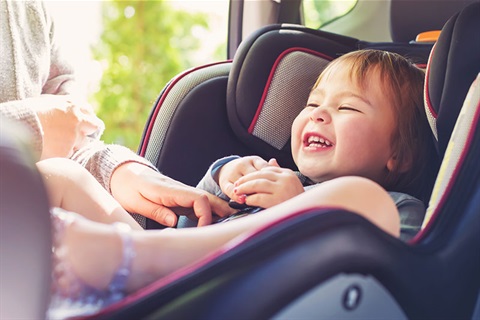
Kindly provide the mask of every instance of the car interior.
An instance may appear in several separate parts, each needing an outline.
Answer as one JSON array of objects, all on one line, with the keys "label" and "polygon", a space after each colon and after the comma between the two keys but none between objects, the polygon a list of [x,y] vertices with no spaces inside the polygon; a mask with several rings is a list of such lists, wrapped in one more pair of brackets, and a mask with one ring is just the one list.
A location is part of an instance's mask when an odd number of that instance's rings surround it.
[{"label": "car interior", "polygon": [[[290,154],[290,125],[305,103],[309,92],[318,75],[329,62],[347,52],[369,48],[396,52],[407,57],[426,70],[424,97],[426,113],[430,123],[440,167],[432,166],[438,173],[431,189],[417,196],[426,202],[427,210],[422,230],[411,239],[395,239],[355,213],[333,208],[312,208],[253,232],[234,245],[218,250],[200,261],[163,278],[86,319],[261,319],[265,318],[284,319],[311,318],[320,319],[480,319],[480,167],[476,164],[480,153],[478,126],[480,107],[480,1],[426,1],[392,0],[388,1],[359,1],[349,13],[318,29],[302,26],[301,1],[265,1],[258,7],[252,7],[256,1],[231,1],[230,8],[228,59],[190,69],[173,78],[159,93],[146,124],[138,152],[166,175],[190,185],[196,185],[212,161],[227,155],[258,155],[267,159],[275,157],[282,166],[296,169]],[[16,257],[0,261],[2,304],[0,317],[43,318],[48,302],[51,242],[48,201],[25,140],[14,124],[1,128],[0,144],[1,198],[0,248],[2,257]],[[377,17],[385,27],[364,26],[367,13]],[[146,229],[162,228],[156,222],[138,217]],[[437,37],[422,40],[417,34],[434,30],[440,31]],[[28,202],[20,199],[18,189],[31,195]],[[32,210],[39,211],[35,221],[22,224],[17,221],[31,221]],[[17,298],[25,302],[22,308],[14,307]],[[16,248],[8,244],[18,242]]]}]

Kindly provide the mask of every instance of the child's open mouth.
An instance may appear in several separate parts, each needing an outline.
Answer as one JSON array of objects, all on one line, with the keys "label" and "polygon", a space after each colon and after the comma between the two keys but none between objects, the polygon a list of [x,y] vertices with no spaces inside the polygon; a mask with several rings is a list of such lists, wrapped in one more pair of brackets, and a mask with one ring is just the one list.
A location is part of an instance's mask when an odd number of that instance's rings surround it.
[{"label": "child's open mouth", "polygon": [[305,146],[311,148],[327,148],[332,146],[334,144],[328,140],[322,137],[314,135],[310,135],[304,141]]}]

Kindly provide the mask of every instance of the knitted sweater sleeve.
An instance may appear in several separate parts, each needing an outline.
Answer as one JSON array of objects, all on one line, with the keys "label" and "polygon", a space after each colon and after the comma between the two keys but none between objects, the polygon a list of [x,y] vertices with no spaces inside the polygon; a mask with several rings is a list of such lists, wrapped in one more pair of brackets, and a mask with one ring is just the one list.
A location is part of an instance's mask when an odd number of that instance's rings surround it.
[{"label": "knitted sweater sleeve", "polygon": [[[95,177],[106,190],[110,191],[110,180],[114,170],[124,163],[131,162],[135,162],[143,164],[155,170],[155,166],[129,149],[120,145],[106,144],[99,140],[95,139],[91,139],[89,143],[83,148],[76,152],[71,158],[81,164]],[[39,159],[42,152],[43,144],[43,133],[40,122],[33,108],[28,104],[28,100],[17,100],[3,103],[0,103],[0,119],[5,118],[20,123],[30,131],[32,139],[32,144],[36,158]]]},{"label": "knitted sweater sleeve", "polygon": [[89,144],[75,153],[71,158],[85,167],[99,182],[107,191],[111,192],[110,180],[115,170],[121,165],[130,162],[136,162],[147,166],[154,170],[157,170],[155,166],[145,159],[124,146],[113,144],[106,144],[99,140],[94,140],[92,139]]},{"label": "knitted sweater sleeve", "polygon": [[0,116],[4,118],[12,120],[16,122],[20,123],[29,130],[32,138],[31,145],[33,146],[35,157],[40,158],[43,146],[43,134],[39,120],[32,108],[31,108],[22,101],[13,101],[2,103],[0,103]]},{"label": "knitted sweater sleeve", "polygon": [[75,94],[81,94],[80,87],[76,79],[75,70],[69,59],[65,56],[58,38],[55,31],[55,24],[44,3],[40,2],[43,6],[43,11],[45,15],[46,27],[48,31],[50,47],[50,66],[48,76],[43,85],[42,90],[42,94],[54,94],[58,95]]}]

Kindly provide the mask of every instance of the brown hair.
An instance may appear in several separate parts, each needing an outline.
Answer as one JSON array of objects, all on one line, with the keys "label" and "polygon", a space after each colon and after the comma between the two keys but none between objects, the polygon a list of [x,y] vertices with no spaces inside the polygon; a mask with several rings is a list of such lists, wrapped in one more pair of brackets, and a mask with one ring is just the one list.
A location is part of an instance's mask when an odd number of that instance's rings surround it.
[{"label": "brown hair", "polygon": [[391,139],[392,148],[396,159],[394,168],[387,173],[382,185],[389,191],[396,191],[409,193],[425,200],[425,196],[429,195],[431,190],[438,166],[437,154],[433,142],[433,136],[430,130],[424,109],[423,92],[425,73],[404,57],[395,53],[377,50],[360,50],[346,54],[330,63],[318,79],[314,87],[318,85],[320,80],[340,67],[345,68],[345,64],[349,65],[351,78],[362,88],[366,86],[368,79],[368,73],[374,70],[379,73],[384,92],[389,97],[396,116],[396,126],[393,131]]}]

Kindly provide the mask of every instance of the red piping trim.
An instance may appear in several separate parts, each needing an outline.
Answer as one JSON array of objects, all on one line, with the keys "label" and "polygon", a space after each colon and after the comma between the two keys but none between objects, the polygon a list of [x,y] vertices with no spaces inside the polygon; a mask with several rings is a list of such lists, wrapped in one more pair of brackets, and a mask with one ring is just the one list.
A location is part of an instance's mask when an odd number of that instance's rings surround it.
[{"label": "red piping trim", "polygon": [[433,223],[437,218],[440,213],[440,210],[444,205],[453,187],[463,163],[464,162],[473,140],[475,137],[475,129],[479,123],[480,115],[480,103],[479,101],[476,111],[474,121],[472,122],[471,129],[468,135],[466,143],[459,160],[455,167],[454,171],[447,187],[433,213],[428,223],[409,243],[416,244],[420,242],[426,235],[432,227]]},{"label": "red piping trim", "polygon": [[429,84],[430,72],[431,62],[434,52],[435,48],[435,44],[432,48],[429,58],[426,68],[425,83],[425,98],[427,106],[430,112],[435,119],[436,119],[438,115],[436,111],[434,109],[430,98],[429,91],[430,93]]},{"label": "red piping trim", "polygon": [[189,69],[183,72],[178,75],[173,79],[165,90],[155,107],[154,113],[151,118],[148,124],[148,127],[146,131],[145,136],[142,142],[141,149],[139,153],[140,156],[145,156],[146,149],[151,135],[156,118],[161,107],[169,93],[172,89],[181,79],[190,74],[201,69],[213,66],[231,62],[231,59],[226,61],[216,62]]},{"label": "red piping trim", "polygon": [[248,133],[250,134],[253,132],[255,125],[258,120],[260,114],[264,105],[268,92],[270,86],[274,75],[277,68],[282,59],[288,54],[294,51],[301,51],[309,53],[326,59],[327,60],[331,61],[334,59],[331,57],[316,51],[306,48],[298,47],[294,47],[286,50],[281,53],[277,58],[271,70],[261,99],[254,117],[248,129]]}]

